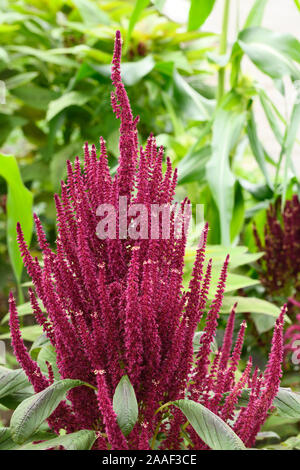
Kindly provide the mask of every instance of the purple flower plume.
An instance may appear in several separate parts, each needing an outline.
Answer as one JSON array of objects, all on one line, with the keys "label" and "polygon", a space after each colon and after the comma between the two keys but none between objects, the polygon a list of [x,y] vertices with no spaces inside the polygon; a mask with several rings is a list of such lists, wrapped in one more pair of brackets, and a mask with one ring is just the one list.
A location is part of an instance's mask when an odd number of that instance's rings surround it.
[{"label": "purple flower plume", "polygon": [[[39,244],[42,252],[43,264],[31,256],[19,223],[17,227],[18,241],[24,264],[35,288],[28,293],[36,320],[56,351],[58,372],[62,378],[80,379],[94,386],[98,391],[82,386],[68,392],[68,403],[63,401],[47,421],[55,433],[64,428],[68,433],[80,429],[94,429],[98,433],[94,449],[148,449],[156,431],[160,431],[160,448],[179,449],[183,441],[181,425],[186,421],[180,410],[174,409],[168,423],[164,418],[164,411],[155,413],[162,404],[187,396],[202,403],[227,422],[248,446],[252,446],[256,435],[265,419],[278,389],[281,371],[283,310],[277,322],[265,378],[255,369],[253,375],[251,358],[240,379],[236,381],[235,375],[240,359],[246,325],[242,324],[235,345],[233,341],[235,306],[229,318],[223,345],[211,363],[211,347],[215,337],[226,281],[229,258],[225,259],[214,300],[208,304],[212,262],[205,263],[205,249],[208,226],[203,229],[188,290],[184,291],[182,284],[186,241],[184,214],[191,206],[186,198],[170,216],[170,236],[162,237],[162,220],[158,220],[158,237],[150,237],[154,222],[151,218],[147,228],[147,237],[132,238],[122,232],[122,217],[132,224],[132,218],[119,209],[120,198],[126,198],[125,209],[129,210],[135,204],[143,204],[149,216],[152,204],[171,206],[174,197],[177,175],[168,159],[163,173],[163,148],[157,148],[155,139],[151,134],[144,148],[139,147],[137,133],[138,118],[134,118],[120,74],[121,36],[117,31],[112,66],[112,81],[114,88],[111,98],[113,111],[120,121],[119,166],[113,179],[110,175],[105,141],[100,138],[100,156],[94,146],[85,145],[83,165],[76,157],[74,164],[67,162],[67,181],[61,183],[61,196],[55,195],[58,232],[55,251],[51,251],[38,216],[34,216]],[[10,324],[13,348],[17,358],[37,393],[54,381],[52,367],[48,365],[49,375],[45,376],[25,348],[20,332],[15,300],[10,296]],[[139,418],[131,433],[125,438],[118,426],[112,400],[117,385],[124,374],[128,375],[136,394],[139,407]],[[115,207],[117,237],[99,238],[95,232],[99,219],[97,208],[104,204]],[[243,388],[252,388],[248,406],[237,410],[237,402]],[[195,354],[193,341],[197,326],[204,314],[206,323]],[[186,429],[195,449],[207,448],[190,426]],[[47,315],[40,309],[37,297],[43,302]]]}]

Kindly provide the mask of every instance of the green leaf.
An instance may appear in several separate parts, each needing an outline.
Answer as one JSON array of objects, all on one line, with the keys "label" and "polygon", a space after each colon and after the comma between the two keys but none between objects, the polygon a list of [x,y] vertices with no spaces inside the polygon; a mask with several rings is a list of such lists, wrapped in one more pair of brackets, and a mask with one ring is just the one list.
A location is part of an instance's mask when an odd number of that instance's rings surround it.
[{"label": "green leaf", "polygon": [[45,450],[56,447],[63,446],[65,450],[90,450],[94,443],[97,437],[95,431],[89,430],[81,430],[76,432],[57,437],[41,443],[37,444],[29,444],[24,446],[19,450]]},{"label": "green leaf", "polygon": [[250,28],[248,27],[260,26],[262,22],[265,9],[268,0],[255,0],[255,2],[250,11],[248,15],[245,23],[243,29]]},{"label": "green leaf", "polygon": [[200,183],[205,177],[205,167],[211,155],[211,150],[210,146],[206,146],[198,150],[192,152],[187,154],[184,158],[180,160],[177,166],[178,172],[178,184],[183,184],[192,182],[196,181]]},{"label": "green leaf", "polygon": [[[42,328],[38,325],[29,325],[31,326],[26,326],[21,329],[23,340],[32,342],[36,340],[42,333],[43,332]],[[10,332],[8,332],[0,335],[0,339],[8,339],[11,337]]]},{"label": "green leaf", "polygon": [[191,0],[191,4],[189,12],[188,27],[188,31],[196,30],[204,23],[210,14],[215,4],[215,0]]},{"label": "green leaf", "polygon": [[296,80],[300,78],[300,69],[293,61],[300,62],[300,43],[293,35],[277,33],[261,27],[252,27],[242,31],[239,35],[238,43],[242,49],[250,58],[258,68],[273,78],[281,78],[286,74]]},{"label": "green leaf", "polygon": [[14,76],[10,78],[5,81],[6,88],[9,90],[13,89],[28,83],[38,76],[38,72],[28,72],[26,73],[21,73]]},{"label": "green leaf", "polygon": [[300,1],[298,0],[294,0],[295,4],[297,7],[300,12]]},{"label": "green leaf", "polygon": [[76,106],[83,106],[90,98],[90,94],[83,93],[76,91],[72,91],[65,94],[50,103],[47,111],[46,120],[49,121],[55,117],[59,113],[68,107],[75,105]]},{"label": "green leaf", "polygon": [[[20,317],[28,315],[33,313],[31,304],[30,302],[26,302],[26,303],[19,305],[18,306],[18,316]],[[9,319],[9,313],[7,313],[3,318],[1,322],[1,324],[7,323],[7,322]],[[39,298],[38,301],[39,306],[44,313],[46,311],[41,300]]]},{"label": "green leaf", "polygon": [[239,181],[236,181],[234,190],[234,215],[232,218],[230,226],[230,235],[231,241],[234,241],[238,236],[242,230],[245,216],[245,206],[242,186],[240,185]]},{"label": "green leaf", "polygon": [[32,206],[33,198],[32,194],[23,184],[15,157],[0,154],[0,175],[6,180],[8,188],[7,195],[7,242],[8,250],[12,266],[18,283],[20,283],[23,266],[23,263],[20,255],[16,237],[16,227],[18,221],[20,223],[23,231],[25,240],[29,245],[31,240],[33,223],[32,214]]},{"label": "green leaf", "polygon": [[207,99],[198,93],[195,89],[191,87],[185,79],[176,71],[174,71],[173,81],[174,89],[174,99],[177,107],[186,119],[191,120],[195,120],[204,121],[209,120],[214,109],[215,101]]},{"label": "green leaf", "polygon": [[117,420],[120,428],[125,436],[129,434],[133,428],[137,420],[138,416],[138,405],[134,389],[133,388],[127,375],[124,375],[117,386],[113,398],[113,408],[117,416]]},{"label": "green leaf", "polygon": [[282,204],[282,209],[284,206],[286,197],[286,193],[288,182],[288,171],[291,165],[292,161],[292,153],[295,141],[297,137],[298,130],[300,125],[300,103],[296,103],[293,108],[289,126],[287,126],[286,133],[284,141],[284,151],[286,155],[284,167],[283,185]]},{"label": "green leaf", "polygon": [[128,29],[127,34],[127,44],[129,44],[132,32],[134,29],[135,24],[137,23],[143,10],[147,7],[150,1],[151,0],[136,0],[133,11],[130,17]]},{"label": "green leaf", "polygon": [[264,150],[259,140],[257,133],[256,125],[254,115],[251,110],[249,119],[247,125],[247,132],[251,149],[256,160],[262,172],[269,187],[272,187],[271,179],[270,179],[265,158]]},{"label": "green leaf", "polygon": [[300,419],[300,393],[294,392],[290,389],[286,388],[279,388],[278,394],[276,396],[272,404],[277,408],[278,412],[281,416],[292,418],[296,418]]},{"label": "green leaf", "polygon": [[[142,78],[150,73],[155,66],[155,62],[152,55],[148,55],[148,56],[140,60],[133,62],[125,62],[121,64],[121,73],[124,84],[130,86],[134,85],[139,82]],[[111,71],[111,65],[104,65],[102,66],[93,66],[94,70],[95,70],[101,75],[105,77],[110,77]]]},{"label": "green leaf", "polygon": [[108,15],[102,11],[99,7],[100,2],[96,3],[90,0],[72,0],[72,2],[76,7],[78,9],[81,16],[84,22],[88,25],[102,25],[100,24],[109,25],[110,23],[110,19]]},{"label": "green leaf", "polygon": [[[237,304],[236,313],[254,313],[266,315],[270,316],[276,319],[279,316],[280,310],[277,306],[265,300],[257,298],[252,297],[230,296],[224,295],[222,306],[220,312],[223,313],[229,313],[236,302]],[[290,322],[287,316],[285,321]]]},{"label": "green leaf", "polygon": [[[230,227],[234,204],[234,188],[235,178],[230,168],[229,157],[231,151],[238,139],[244,124],[245,117],[245,113],[237,110],[234,105],[235,97],[229,97],[226,107],[222,107],[217,110],[213,125],[212,150],[212,156],[206,166],[206,174],[209,185],[218,209],[221,228],[221,243],[224,245],[230,245]],[[234,103],[232,107],[228,106],[230,102]]]},{"label": "green leaf", "polygon": [[0,366],[0,398],[14,393],[26,387],[29,383],[27,378],[23,370],[24,369],[17,369],[13,370]]},{"label": "green leaf", "polygon": [[15,448],[16,446],[11,437],[11,432],[10,428],[4,427],[5,428],[0,428],[0,450],[10,450]]},{"label": "green leaf", "polygon": [[28,84],[30,85],[20,86],[11,90],[12,94],[21,100],[31,108],[37,109],[43,111],[45,111],[51,101],[59,97],[58,93],[43,87],[38,86],[33,84]]},{"label": "green leaf", "polygon": [[42,372],[47,375],[48,375],[48,368],[46,362],[48,362],[52,367],[53,372],[55,381],[56,380],[60,380],[61,378],[57,365],[57,359],[56,352],[54,348],[51,343],[50,345],[49,343],[43,346],[40,351],[37,358],[37,361],[40,367]]},{"label": "green leaf", "polygon": [[42,423],[46,419],[50,416],[64,398],[66,393],[73,388],[84,384],[84,382],[77,380],[66,379],[56,382],[44,390],[25,400],[20,404],[14,412],[11,418],[11,428],[13,440],[18,444],[22,444],[31,436],[32,436]]},{"label": "green leaf", "polygon": [[210,410],[199,403],[186,399],[184,399],[175,401],[174,403],[184,414],[200,438],[213,450],[245,450],[245,446],[241,440],[227,424]]}]

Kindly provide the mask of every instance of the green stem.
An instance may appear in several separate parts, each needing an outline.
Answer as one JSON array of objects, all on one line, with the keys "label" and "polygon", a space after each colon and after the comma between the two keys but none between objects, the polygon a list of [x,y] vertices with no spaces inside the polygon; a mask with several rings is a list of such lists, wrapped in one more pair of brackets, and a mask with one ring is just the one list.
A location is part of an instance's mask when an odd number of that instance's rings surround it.
[{"label": "green stem", "polygon": [[[222,30],[220,40],[220,47],[219,51],[220,55],[225,55],[227,51],[227,46],[228,26],[229,18],[230,0],[225,0],[223,15]],[[225,67],[221,67],[219,70],[218,79],[218,102],[219,104],[224,94],[225,86]]]}]

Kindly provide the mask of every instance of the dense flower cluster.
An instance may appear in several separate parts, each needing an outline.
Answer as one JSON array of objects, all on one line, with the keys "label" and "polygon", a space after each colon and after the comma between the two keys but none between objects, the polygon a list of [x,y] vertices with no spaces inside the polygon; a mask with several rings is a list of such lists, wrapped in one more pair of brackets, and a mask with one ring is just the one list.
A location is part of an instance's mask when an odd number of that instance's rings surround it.
[{"label": "dense flower cluster", "polygon": [[[58,233],[55,253],[50,249],[39,219],[35,216],[36,231],[43,257],[43,265],[31,256],[20,226],[17,227],[19,245],[26,268],[34,283],[35,291],[29,290],[30,299],[35,316],[56,351],[58,370],[62,378],[81,379],[97,388],[97,392],[84,386],[75,388],[68,393],[68,402],[62,402],[48,420],[50,427],[57,432],[62,428],[69,432],[80,429],[95,429],[99,434],[94,449],[148,449],[159,430],[158,446],[164,449],[180,449],[183,442],[182,425],[187,421],[179,409],[155,411],[164,403],[186,397],[203,404],[229,424],[249,448],[253,445],[278,390],[281,373],[284,308],[276,322],[269,360],[264,375],[252,366],[251,357],[240,378],[236,379],[246,325],[242,323],[235,344],[233,340],[235,307],[230,314],[222,346],[211,363],[211,346],[215,337],[225,286],[229,258],[225,259],[214,300],[207,303],[212,262],[205,263],[206,226],[201,237],[188,290],[184,292],[182,284],[186,235],[182,222],[183,211],[172,212],[170,237],[166,239],[100,239],[96,236],[97,208],[102,203],[112,204],[118,213],[119,196],[127,197],[128,204],[143,203],[150,211],[150,204],[171,204],[176,186],[176,171],[172,170],[170,160],[166,159],[166,173],[162,172],[163,148],[157,149],[154,137],[150,136],[144,149],[138,146],[137,127],[138,118],[134,119],[120,74],[121,38],[117,31],[112,69],[112,80],[115,90],[112,94],[112,108],[120,121],[120,162],[115,178],[110,178],[105,143],[101,137],[99,159],[95,147],[85,146],[83,169],[77,157],[73,166],[69,161],[67,182],[61,184],[61,196],[55,196]],[[50,364],[47,377],[28,353],[21,338],[15,300],[10,296],[10,322],[12,342],[17,358],[37,393],[53,382],[53,372]],[[139,406],[139,419],[126,439],[118,426],[113,408],[112,399],[117,385],[124,374],[128,375],[135,390]],[[208,448],[189,424],[185,428],[194,449]],[[195,352],[193,342],[198,323],[205,313],[206,323]],[[237,403],[244,388],[251,388],[248,405],[238,409]],[[41,298],[47,312],[44,317],[36,298]],[[189,200],[183,200],[181,210],[189,206]]]},{"label": "dense flower cluster", "polygon": [[256,227],[254,227],[254,233],[259,251],[264,251],[264,255],[259,261],[261,269],[260,278],[268,293],[288,296],[300,294],[300,203],[297,195],[294,195],[292,199],[286,202],[284,210],[282,214],[280,212],[280,199],[273,205],[270,206],[267,212],[267,219],[264,231],[264,241],[262,242],[258,234]]}]

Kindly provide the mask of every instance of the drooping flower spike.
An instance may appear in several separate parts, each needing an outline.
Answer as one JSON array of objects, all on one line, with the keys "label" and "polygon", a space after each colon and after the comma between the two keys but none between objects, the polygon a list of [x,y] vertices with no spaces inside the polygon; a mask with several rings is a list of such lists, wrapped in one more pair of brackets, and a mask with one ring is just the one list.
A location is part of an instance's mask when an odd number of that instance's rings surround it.
[{"label": "drooping flower spike", "polygon": [[[160,448],[179,449],[183,442],[181,426],[186,420],[180,410],[172,410],[174,418],[165,423],[162,412],[156,412],[162,404],[187,396],[202,403],[227,422],[248,445],[252,445],[278,390],[281,364],[283,311],[275,329],[273,344],[265,378],[258,377],[257,369],[252,376],[251,358],[240,380],[236,382],[235,375],[239,362],[246,324],[243,324],[232,351],[235,306],[229,318],[223,344],[211,364],[210,356],[225,288],[229,258],[225,259],[214,300],[208,303],[212,262],[205,263],[205,248],[208,228],[206,224],[200,241],[188,290],[183,289],[183,275],[186,232],[185,222],[189,220],[190,202],[186,199],[178,207],[178,211],[170,210],[174,195],[177,176],[168,158],[163,174],[163,148],[158,148],[154,136],[150,136],[144,148],[138,145],[137,126],[138,118],[134,118],[121,77],[121,36],[117,31],[112,69],[112,106],[117,118],[121,120],[119,145],[120,151],[119,167],[113,179],[110,175],[105,141],[100,137],[100,156],[94,146],[85,145],[83,166],[77,157],[74,164],[67,162],[67,181],[61,183],[61,196],[55,195],[58,233],[55,252],[50,249],[38,217],[34,217],[44,264],[31,256],[19,224],[17,228],[19,246],[26,269],[35,287],[29,293],[34,314],[56,352],[58,370],[61,378],[80,379],[93,385],[98,391],[82,386],[68,392],[68,403],[63,401],[47,421],[55,433],[64,428],[68,433],[82,428],[98,431],[94,449],[148,449],[156,429],[160,431]],[[10,325],[13,347],[17,358],[37,393],[55,380],[50,365],[48,378],[28,353],[21,338],[15,302],[10,296]],[[118,426],[112,400],[117,384],[125,373],[133,384],[139,406],[139,418],[131,433],[125,438]],[[116,236],[99,238],[98,223],[104,220],[103,206],[115,209]],[[145,237],[129,237],[135,219],[130,213],[135,204],[142,204],[146,209],[141,216],[142,221],[148,220]],[[163,223],[159,216],[151,220],[152,204],[167,206],[170,211],[170,235],[165,238]],[[233,417],[241,391],[245,386],[252,387],[249,403]],[[206,323],[195,354],[193,341],[199,320],[206,314]],[[189,425],[186,429],[195,449],[208,448]],[[43,315],[36,298],[41,300],[47,313]],[[151,236],[156,224],[158,228],[156,237]],[[128,233],[123,228],[124,217]]]}]

